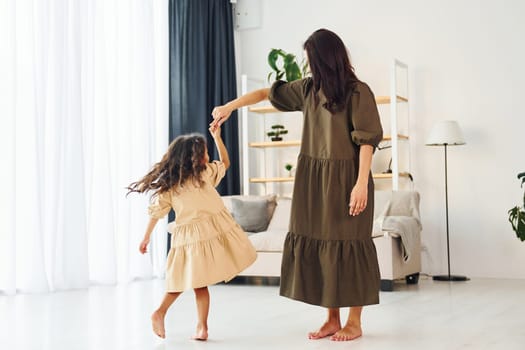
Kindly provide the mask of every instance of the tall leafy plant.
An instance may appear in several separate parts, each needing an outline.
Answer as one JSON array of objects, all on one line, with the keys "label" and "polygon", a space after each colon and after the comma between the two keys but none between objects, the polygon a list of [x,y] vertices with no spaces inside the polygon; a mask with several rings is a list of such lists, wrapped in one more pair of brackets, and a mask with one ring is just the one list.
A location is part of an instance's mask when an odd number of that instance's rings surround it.
[{"label": "tall leafy plant", "polygon": [[[525,191],[524,193],[523,200],[523,204],[521,207],[518,205],[508,211],[509,217],[509,221],[511,224],[513,229],[516,233],[517,237],[522,241],[525,241]],[[525,172],[523,172],[518,174],[518,180],[522,179],[521,180],[521,188],[525,182]]]},{"label": "tall leafy plant", "polygon": [[268,55],[268,63],[273,71],[269,73],[267,78],[269,82],[274,75],[275,80],[285,80],[289,82],[303,78],[307,73],[308,66],[304,59],[299,63],[298,63],[295,55],[288,53],[281,49],[272,49]]}]

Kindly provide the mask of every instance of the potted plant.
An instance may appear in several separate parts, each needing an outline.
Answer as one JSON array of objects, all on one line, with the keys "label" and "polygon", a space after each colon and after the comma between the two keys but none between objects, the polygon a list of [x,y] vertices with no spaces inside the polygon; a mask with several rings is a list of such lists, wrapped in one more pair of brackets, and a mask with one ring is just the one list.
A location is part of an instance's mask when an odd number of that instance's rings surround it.
[{"label": "potted plant", "polygon": [[[284,78],[289,82],[303,78],[307,73],[308,66],[304,59],[299,63],[297,61],[295,55],[288,53],[281,49],[271,49],[268,55],[268,63],[273,71],[269,73],[267,78],[270,82],[272,75],[275,75],[275,80],[282,80],[284,76]],[[283,62],[282,67],[278,65],[279,58],[281,58]]]},{"label": "potted plant", "polygon": [[293,165],[289,163],[286,163],[284,167],[288,171],[289,177],[293,177],[292,171],[293,167]]},{"label": "potted plant", "polygon": [[283,125],[276,124],[271,126],[272,131],[267,132],[267,136],[271,137],[271,140],[274,141],[282,141],[282,137],[279,135],[283,135],[288,133],[288,130],[285,129]]},{"label": "potted plant", "polygon": [[[516,233],[517,237],[522,241],[525,241],[525,193],[524,191],[523,204],[521,207],[518,205],[508,211],[509,217],[509,221],[511,224],[513,229]],[[525,172],[523,172],[518,174],[518,180],[521,179],[521,188],[525,182]]]}]

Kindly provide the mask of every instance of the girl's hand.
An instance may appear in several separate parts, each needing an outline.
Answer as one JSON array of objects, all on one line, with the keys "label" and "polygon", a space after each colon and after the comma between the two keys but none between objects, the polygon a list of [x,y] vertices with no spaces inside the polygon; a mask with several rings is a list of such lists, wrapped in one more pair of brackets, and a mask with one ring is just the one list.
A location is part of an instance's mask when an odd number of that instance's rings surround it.
[{"label": "girl's hand", "polygon": [[139,249],[140,253],[145,254],[147,251],[147,247],[150,242],[150,239],[148,238],[144,238],[140,244]]},{"label": "girl's hand", "polygon": [[221,129],[219,125],[213,125],[209,127],[209,131],[212,136],[214,140],[221,137]]},{"label": "girl's hand", "polygon": [[225,105],[221,105],[223,106],[218,106],[213,109],[212,114],[214,120],[210,124],[210,126],[219,126],[223,124],[230,116],[232,112],[232,110]]},{"label": "girl's hand", "polygon": [[354,216],[358,215],[365,210],[367,204],[368,192],[368,188],[366,184],[357,183],[352,190],[350,197],[349,210],[349,215]]}]

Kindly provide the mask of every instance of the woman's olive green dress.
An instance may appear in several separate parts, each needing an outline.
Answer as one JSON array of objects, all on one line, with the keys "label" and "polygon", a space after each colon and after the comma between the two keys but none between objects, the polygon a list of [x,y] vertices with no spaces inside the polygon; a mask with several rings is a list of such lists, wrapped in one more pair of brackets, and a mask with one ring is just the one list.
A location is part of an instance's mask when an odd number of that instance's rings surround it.
[{"label": "woman's olive green dress", "polygon": [[368,203],[366,209],[357,216],[349,216],[349,201],[351,191],[357,179],[359,164],[359,145],[365,144],[377,146],[382,138],[382,129],[373,93],[365,83],[358,82],[353,91],[349,91],[346,101],[346,107],[333,115],[322,106],[327,100],[319,93],[320,103],[315,107],[311,77],[287,83],[278,80],[271,88],[269,99],[276,108],[282,111],[302,111],[304,116],[301,148],[297,164],[289,229],[283,248],[280,295],[311,304],[327,307],[343,307],[375,304],[379,302],[380,276],[375,246],[371,238],[374,206],[374,185],[370,173],[368,185]]}]

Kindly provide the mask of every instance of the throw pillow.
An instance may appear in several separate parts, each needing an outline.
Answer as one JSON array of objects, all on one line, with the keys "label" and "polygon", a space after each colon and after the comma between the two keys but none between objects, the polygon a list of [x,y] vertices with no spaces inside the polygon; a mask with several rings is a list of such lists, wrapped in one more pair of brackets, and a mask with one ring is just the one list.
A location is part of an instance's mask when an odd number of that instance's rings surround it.
[{"label": "throw pillow", "polygon": [[267,199],[251,200],[244,201],[238,198],[231,198],[232,210],[232,215],[238,224],[242,227],[244,231],[255,233],[265,231],[268,226],[270,218],[269,215],[268,206],[270,202]]}]

